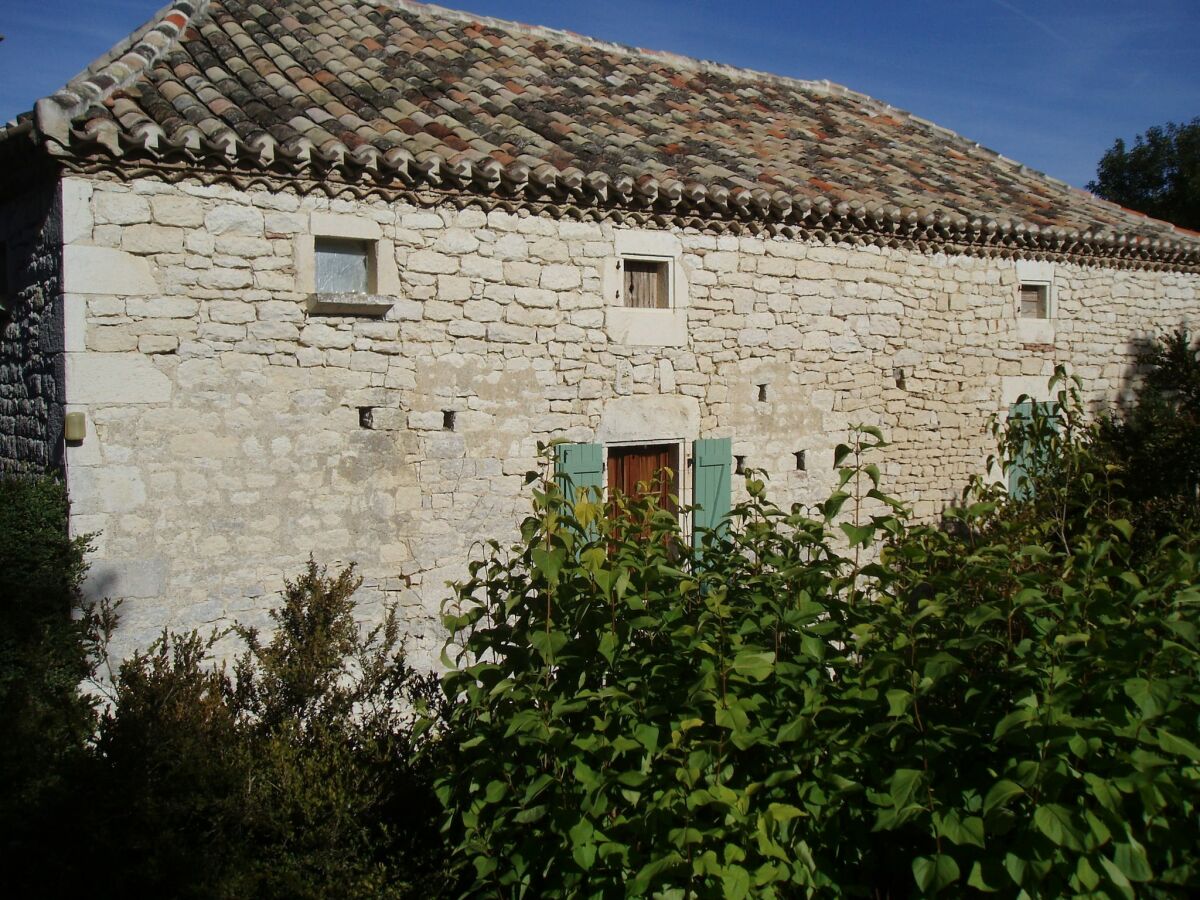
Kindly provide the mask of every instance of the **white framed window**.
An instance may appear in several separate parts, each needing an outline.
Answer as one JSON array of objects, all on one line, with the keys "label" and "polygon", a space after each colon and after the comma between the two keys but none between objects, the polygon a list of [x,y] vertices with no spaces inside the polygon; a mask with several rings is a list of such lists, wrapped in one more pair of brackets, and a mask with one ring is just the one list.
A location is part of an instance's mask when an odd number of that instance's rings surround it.
[{"label": "white framed window", "polygon": [[378,222],[350,215],[315,212],[310,216],[310,232],[296,236],[294,250],[297,291],[308,295],[308,312],[313,315],[369,316],[382,317],[391,309],[400,290],[393,243],[384,237]]},{"label": "white framed window", "polygon": [[1055,320],[1057,316],[1057,301],[1054,263],[1034,260],[1016,260],[1017,282],[1013,298],[1017,339],[1027,344],[1052,344],[1055,339]]},{"label": "white framed window", "polygon": [[1023,282],[1019,286],[1019,316],[1024,319],[1050,319],[1050,284],[1045,282]]},{"label": "white framed window", "polygon": [[314,236],[315,294],[374,294],[374,274],[375,264],[370,243],[364,240],[321,236]]},{"label": "white framed window", "polygon": [[631,346],[686,346],[688,339],[687,327],[688,284],[683,264],[683,247],[678,235],[664,231],[619,229],[614,232],[614,254],[607,262],[603,271],[602,287],[606,308],[606,331],[611,342]]},{"label": "white framed window", "polygon": [[632,255],[624,255],[617,261],[622,276],[621,293],[624,306],[628,308],[649,309],[668,309],[672,308],[671,297],[673,259]]}]

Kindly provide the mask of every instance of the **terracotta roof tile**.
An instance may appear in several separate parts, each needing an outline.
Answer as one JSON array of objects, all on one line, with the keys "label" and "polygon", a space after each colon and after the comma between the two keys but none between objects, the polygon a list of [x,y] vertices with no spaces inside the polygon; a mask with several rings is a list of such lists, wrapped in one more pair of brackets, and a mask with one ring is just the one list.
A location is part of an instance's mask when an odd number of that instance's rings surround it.
[{"label": "terracotta roof tile", "polygon": [[[641,188],[620,187],[621,202],[672,202],[724,209],[726,193],[740,187],[756,193],[748,200],[736,191],[730,204],[755,216],[800,216],[812,204],[868,203],[891,222],[911,221],[918,210],[958,229],[979,218],[1016,234],[1020,222],[1092,236],[1114,248],[1119,234],[1179,244],[1188,258],[1199,249],[1192,234],[1118,208],[1023,167],[927,121],[827,82],[805,82],[590,40],[566,33],[472,16],[403,0],[178,0],[166,14],[139,33],[122,52],[100,61],[52,99],[39,103],[38,125],[60,154],[149,153],[145,129],[160,129],[167,142],[185,142],[203,159],[207,145],[189,137],[192,126],[216,143],[209,149],[227,164],[228,145],[267,134],[287,148],[306,138],[331,160],[345,161],[356,146],[369,145],[394,160],[371,177],[407,179],[439,177],[424,164],[406,168],[402,160],[432,153],[455,164],[466,163],[575,170],[614,184],[627,175]],[[459,190],[493,189],[466,178]],[[573,181],[576,200],[594,189]],[[510,188],[529,174],[509,171]],[[682,194],[671,183],[694,185]]]}]

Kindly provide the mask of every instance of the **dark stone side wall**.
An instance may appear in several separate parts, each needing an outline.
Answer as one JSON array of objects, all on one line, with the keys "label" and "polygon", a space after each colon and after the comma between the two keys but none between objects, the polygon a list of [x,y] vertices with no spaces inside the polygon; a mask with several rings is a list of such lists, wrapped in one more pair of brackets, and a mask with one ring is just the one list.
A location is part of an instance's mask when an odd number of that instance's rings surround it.
[{"label": "dark stone side wall", "polygon": [[58,199],[57,180],[43,181],[23,195],[0,202],[0,242],[4,244],[5,292],[0,319],[0,474],[36,474],[62,467],[62,431],[64,396],[64,337],[62,279],[62,209]]}]

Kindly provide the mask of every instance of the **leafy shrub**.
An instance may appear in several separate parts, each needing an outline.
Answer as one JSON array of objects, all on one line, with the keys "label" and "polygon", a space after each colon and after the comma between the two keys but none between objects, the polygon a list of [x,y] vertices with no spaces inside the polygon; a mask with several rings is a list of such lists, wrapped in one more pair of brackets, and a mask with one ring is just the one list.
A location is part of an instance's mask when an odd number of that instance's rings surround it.
[{"label": "leafy shrub", "polygon": [[1197,891],[1200,799],[1199,557],[1177,537],[1139,542],[1112,468],[1096,457],[1075,391],[1059,394],[1063,425],[1037,419],[1001,436],[1007,448],[1037,440],[1033,498],[1020,503],[977,481],[941,529],[909,523],[905,507],[882,493],[872,456],[886,446],[878,430],[863,428],[837,453],[840,487],[817,509],[778,509],[755,472],[747,476],[748,500],[733,509],[727,534],[705,534],[701,555],[689,558],[677,518],[650,498],[625,500],[612,515],[593,497],[565,498],[550,477],[535,477],[534,510],[513,547],[491,543],[448,609],[448,741],[456,753],[437,781],[460,865],[479,893],[500,896],[908,896],[974,890],[1034,896],[1154,896]]},{"label": "leafy shrub", "polygon": [[1134,515],[1147,531],[1171,531],[1178,521],[1200,522],[1200,339],[1193,343],[1185,331],[1179,330],[1164,336],[1139,357],[1145,373],[1135,404],[1118,417],[1102,420],[1097,447],[1100,454],[1119,469],[1127,493],[1135,504]]},{"label": "leafy shrub", "polygon": [[66,493],[61,482],[51,478],[32,479],[0,478],[0,717],[6,733],[0,744],[0,772],[4,773],[5,787],[0,793],[0,843],[6,860],[6,882],[16,887],[27,883],[27,879],[40,879],[47,860],[41,853],[49,844],[72,804],[71,784],[95,722],[92,704],[77,689],[91,673],[91,617],[71,617],[78,603],[88,539],[68,537]]},{"label": "leafy shrub", "polygon": [[282,607],[272,613],[274,633],[267,641],[251,629],[234,629],[247,647],[230,672],[211,658],[216,635],[164,634],[156,644],[119,665],[112,705],[100,719],[87,805],[93,830],[90,866],[106,872],[114,894],[183,897],[429,897],[444,886],[442,850],[428,759],[416,751],[415,715],[435,699],[436,679],[416,673],[404,660],[395,612],[369,631],[355,623],[353,594],[360,582],[350,568],[332,577],[312,561],[300,579],[286,584]]}]

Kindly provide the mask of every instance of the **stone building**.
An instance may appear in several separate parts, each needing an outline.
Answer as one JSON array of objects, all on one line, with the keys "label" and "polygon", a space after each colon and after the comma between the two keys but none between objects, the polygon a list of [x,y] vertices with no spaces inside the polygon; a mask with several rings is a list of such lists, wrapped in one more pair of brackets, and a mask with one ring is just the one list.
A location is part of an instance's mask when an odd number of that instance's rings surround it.
[{"label": "stone building", "polygon": [[991,446],[985,422],[1027,392],[1037,397],[1058,362],[1080,375],[1096,404],[1128,391],[1135,343],[1200,315],[1200,236],[1112,206],[900,110],[827,82],[802,82],[397,0],[177,0],[111,53],[0,132],[0,246],[3,250],[0,471],[66,470],[75,532],[98,534],[88,590],[125,598],[123,640],[142,644],[159,629],[256,620],[307,557],[360,564],[364,603],[399,602],[420,660],[436,657],[438,605],[480,538],[508,536],[527,507],[522,475],[536,464],[536,443],[559,438],[581,445],[562,452],[577,476],[627,483],[649,467],[670,462],[683,500],[718,510],[738,464],[766,469],[777,501],[813,502],[830,489],[832,450],[855,422],[881,426],[894,445],[884,468],[889,489],[932,518],[983,465]]}]

